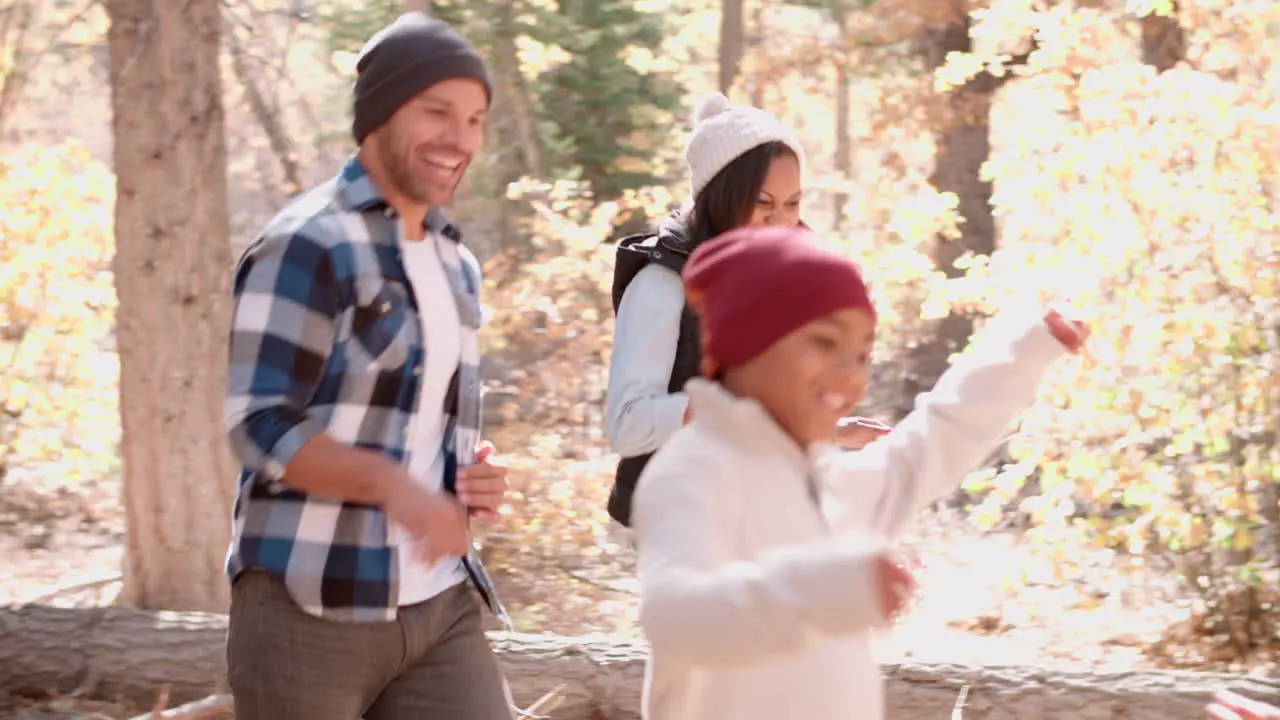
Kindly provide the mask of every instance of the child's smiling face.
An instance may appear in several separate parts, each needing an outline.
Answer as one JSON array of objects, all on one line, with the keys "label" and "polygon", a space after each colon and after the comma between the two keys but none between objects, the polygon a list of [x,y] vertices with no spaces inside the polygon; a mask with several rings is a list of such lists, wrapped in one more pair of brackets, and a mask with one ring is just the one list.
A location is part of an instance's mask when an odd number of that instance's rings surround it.
[{"label": "child's smiling face", "polygon": [[741,366],[728,369],[723,382],[734,394],[759,400],[782,427],[803,447],[815,442],[833,440],[839,420],[854,410],[866,392],[871,351],[874,344],[875,321],[869,313],[858,309],[845,309],[810,322],[785,336],[759,355]]}]

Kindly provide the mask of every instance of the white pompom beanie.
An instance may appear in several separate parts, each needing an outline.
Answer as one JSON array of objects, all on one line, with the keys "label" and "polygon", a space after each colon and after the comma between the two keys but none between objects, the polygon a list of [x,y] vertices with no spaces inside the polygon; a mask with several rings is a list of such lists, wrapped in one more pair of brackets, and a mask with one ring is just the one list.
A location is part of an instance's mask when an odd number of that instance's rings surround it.
[{"label": "white pompom beanie", "polygon": [[696,197],[715,176],[735,159],[756,147],[771,142],[781,142],[793,150],[798,158],[802,174],[805,166],[805,155],[802,147],[778,119],[763,110],[750,106],[733,104],[722,93],[714,93],[704,98],[697,107],[693,132],[685,148],[685,157],[690,171],[692,197]]}]

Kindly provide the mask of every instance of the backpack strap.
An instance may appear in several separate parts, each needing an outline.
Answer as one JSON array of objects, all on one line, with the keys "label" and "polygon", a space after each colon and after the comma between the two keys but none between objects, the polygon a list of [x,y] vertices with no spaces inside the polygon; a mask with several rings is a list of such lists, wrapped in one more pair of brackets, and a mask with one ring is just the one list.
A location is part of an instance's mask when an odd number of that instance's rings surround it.
[{"label": "backpack strap", "polygon": [[662,237],[655,233],[647,233],[627,237],[618,242],[612,286],[612,304],[616,314],[627,286],[646,265],[653,263],[661,265],[681,275],[688,258],[688,253],[664,241]]}]

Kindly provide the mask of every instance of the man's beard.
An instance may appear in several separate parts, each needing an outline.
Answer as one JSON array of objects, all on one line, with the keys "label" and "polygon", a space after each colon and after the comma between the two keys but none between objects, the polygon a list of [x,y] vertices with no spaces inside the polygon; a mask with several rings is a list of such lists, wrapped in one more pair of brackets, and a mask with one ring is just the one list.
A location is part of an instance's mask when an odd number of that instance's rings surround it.
[{"label": "man's beard", "polygon": [[[399,139],[393,132],[386,132],[377,138],[377,154],[388,179],[398,194],[412,201],[430,205],[429,190],[415,178],[412,168],[413,158],[413,149],[409,148],[402,153],[397,153],[396,148],[400,146]],[[454,188],[449,188],[447,202],[452,196]]]}]

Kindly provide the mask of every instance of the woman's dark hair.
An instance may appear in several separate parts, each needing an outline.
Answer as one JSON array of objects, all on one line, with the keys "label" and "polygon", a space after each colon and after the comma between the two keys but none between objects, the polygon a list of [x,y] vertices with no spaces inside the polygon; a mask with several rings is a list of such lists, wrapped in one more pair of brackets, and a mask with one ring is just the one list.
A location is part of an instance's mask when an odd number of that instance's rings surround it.
[{"label": "woman's dark hair", "polygon": [[796,157],[795,152],[783,142],[772,141],[757,146],[737,157],[714,176],[696,197],[688,225],[689,240],[694,247],[706,240],[740,226],[749,220],[756,204],[768,170],[774,158],[782,156]]}]

